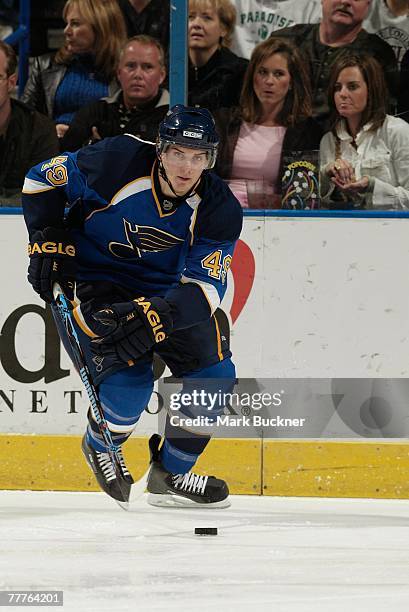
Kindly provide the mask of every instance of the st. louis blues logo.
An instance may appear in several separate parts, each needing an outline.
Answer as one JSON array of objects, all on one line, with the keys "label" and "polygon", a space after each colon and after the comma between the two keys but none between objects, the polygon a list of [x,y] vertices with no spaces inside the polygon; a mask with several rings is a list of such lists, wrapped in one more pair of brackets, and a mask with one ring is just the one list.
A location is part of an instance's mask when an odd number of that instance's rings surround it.
[{"label": "st. louis blues logo", "polygon": [[151,226],[144,226],[131,223],[125,219],[123,220],[127,244],[111,241],[109,244],[109,251],[115,256],[121,258],[127,258],[142,257],[144,253],[151,253],[164,251],[184,242],[184,240],[173,235],[167,232],[163,231]]}]

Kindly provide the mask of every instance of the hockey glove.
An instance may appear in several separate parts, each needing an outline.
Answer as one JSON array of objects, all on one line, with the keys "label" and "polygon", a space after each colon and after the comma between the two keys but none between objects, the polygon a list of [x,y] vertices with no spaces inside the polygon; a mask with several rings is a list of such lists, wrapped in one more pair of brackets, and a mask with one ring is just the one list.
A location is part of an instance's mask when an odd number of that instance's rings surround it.
[{"label": "hockey glove", "polygon": [[111,356],[121,363],[128,363],[137,359],[146,353],[156,344],[165,340],[171,331],[173,323],[170,305],[163,299],[159,297],[148,298],[140,297],[131,302],[118,303],[93,314],[93,318],[100,323],[107,326],[107,335],[91,341],[92,352],[99,357]]},{"label": "hockey glove", "polygon": [[68,232],[62,229],[48,227],[43,230],[39,230],[33,234],[32,239],[28,246],[28,252],[30,259],[28,270],[28,281],[36,292],[40,295],[42,299],[49,303],[53,302],[53,295],[52,288],[54,283],[57,282],[65,289],[69,288],[70,282],[74,281],[76,269],[75,264],[75,247],[71,238]]}]

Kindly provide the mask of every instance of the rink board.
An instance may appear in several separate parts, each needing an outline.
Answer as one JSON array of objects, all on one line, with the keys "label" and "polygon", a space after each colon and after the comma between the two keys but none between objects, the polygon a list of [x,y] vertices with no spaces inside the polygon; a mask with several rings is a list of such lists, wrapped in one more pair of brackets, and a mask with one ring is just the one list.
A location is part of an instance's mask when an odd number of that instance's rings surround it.
[{"label": "rink board", "polygon": [[[318,218],[246,217],[223,307],[229,321],[232,348],[239,377],[264,378],[380,379],[409,379],[409,257],[408,218],[356,218]],[[26,232],[21,215],[0,215],[0,281],[3,291],[0,306],[0,489],[32,489],[97,490],[80,451],[80,440],[86,422],[87,400],[78,377],[60,346],[49,313],[26,281]],[[303,440],[292,440],[288,432],[277,432],[278,439],[235,437],[213,440],[197,469],[227,478],[233,493],[304,496],[409,497],[406,481],[409,473],[409,448],[404,441],[372,441],[362,438],[405,437],[408,418],[405,404],[399,413],[395,407],[389,423],[377,429],[361,417],[361,408],[369,398],[363,394],[358,403],[345,393],[346,403],[355,411],[358,422],[341,418],[342,402],[322,431],[323,438],[357,438],[352,442],[305,439],[319,436],[307,431]],[[157,419],[145,412],[138,425],[137,438],[130,439],[126,452],[136,479],[147,462],[147,439],[157,428]],[[295,417],[304,404],[302,398],[293,409]]]},{"label": "rink board", "polygon": [[[64,490],[69,491],[94,491],[99,490],[80,450],[81,436],[50,436],[0,435],[0,489]],[[262,446],[260,440],[244,440],[234,439],[229,441],[221,440],[213,440],[208,451],[197,464],[199,473],[215,474],[228,481],[231,492],[237,494],[261,494],[262,490],[261,482]],[[149,462],[148,438],[132,438],[124,447],[124,454],[129,468],[136,481],[145,473]]]},{"label": "rink board", "polygon": [[[409,499],[409,443],[306,441],[273,441],[226,439],[214,439],[197,465],[198,472],[205,474],[216,474],[227,481],[232,494],[320,497],[357,497]],[[99,489],[80,451],[81,436],[46,436],[0,435],[0,489],[62,490],[69,491],[95,491]],[[137,481],[143,474],[149,462],[147,438],[132,438],[125,447],[125,455],[129,468]]]},{"label": "rink board", "polygon": [[409,499],[409,443],[381,442],[338,442],[325,440],[315,441],[294,441],[289,440],[263,442],[263,495],[321,497],[353,497]]}]

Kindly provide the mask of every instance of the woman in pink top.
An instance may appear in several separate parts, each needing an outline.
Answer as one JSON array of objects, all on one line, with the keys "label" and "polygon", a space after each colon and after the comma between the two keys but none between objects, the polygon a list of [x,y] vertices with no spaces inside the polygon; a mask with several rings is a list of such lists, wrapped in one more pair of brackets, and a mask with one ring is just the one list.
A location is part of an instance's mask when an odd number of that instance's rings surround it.
[{"label": "woman in pink top", "polygon": [[302,58],[296,48],[290,43],[282,39],[269,38],[254,49],[244,80],[239,107],[218,110],[214,114],[220,138],[219,152],[216,172],[228,182],[233,192],[244,207],[277,208],[281,206],[280,201],[281,182],[283,171],[283,154],[289,153],[318,150],[322,132],[320,127],[311,117],[312,109],[310,84]]}]

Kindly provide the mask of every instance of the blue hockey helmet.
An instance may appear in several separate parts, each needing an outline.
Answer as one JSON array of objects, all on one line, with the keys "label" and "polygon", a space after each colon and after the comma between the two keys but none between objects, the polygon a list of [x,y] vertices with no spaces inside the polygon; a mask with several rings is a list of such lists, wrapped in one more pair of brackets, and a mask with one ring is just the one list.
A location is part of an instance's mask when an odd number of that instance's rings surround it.
[{"label": "blue hockey helmet", "polygon": [[160,124],[157,145],[157,153],[159,158],[168,145],[175,144],[185,147],[203,149],[209,151],[208,162],[208,169],[213,168],[216,161],[219,139],[212,114],[207,109],[198,107],[189,107],[179,104],[172,107]]}]

